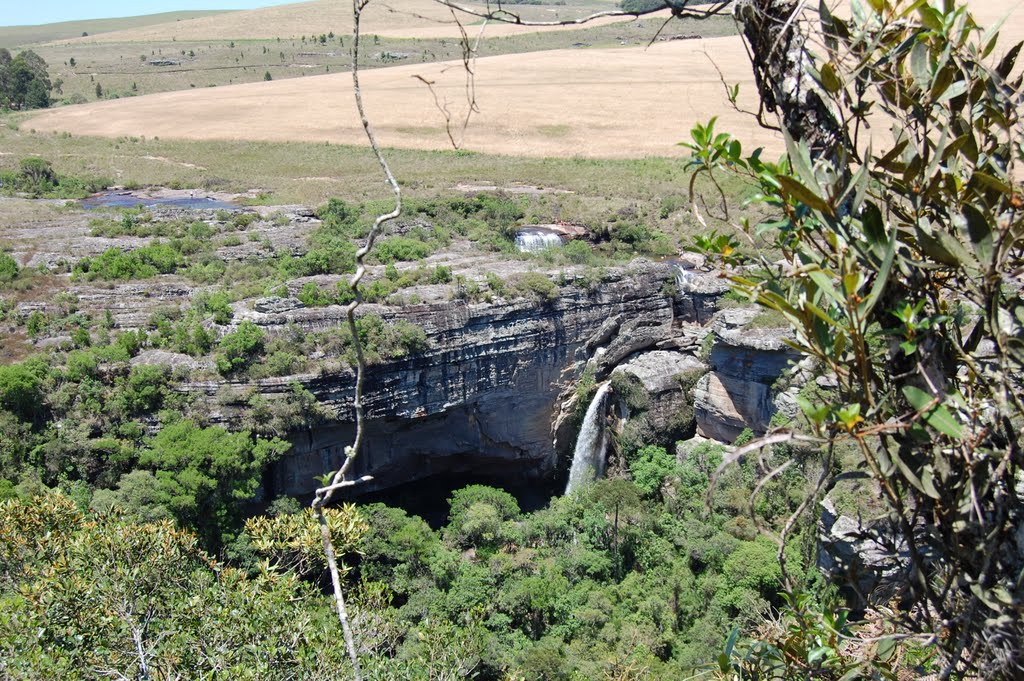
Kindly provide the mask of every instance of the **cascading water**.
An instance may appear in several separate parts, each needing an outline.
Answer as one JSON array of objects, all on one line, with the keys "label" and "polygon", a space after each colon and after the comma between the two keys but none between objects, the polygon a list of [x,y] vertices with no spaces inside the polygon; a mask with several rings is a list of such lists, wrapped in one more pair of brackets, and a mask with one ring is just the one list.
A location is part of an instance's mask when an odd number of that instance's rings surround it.
[{"label": "cascading water", "polygon": [[515,242],[517,247],[520,252],[535,252],[553,248],[561,247],[563,243],[560,235],[553,231],[542,229],[523,229],[516,234]]},{"label": "cascading water", "polygon": [[675,282],[676,290],[680,292],[686,292],[690,290],[691,283],[695,276],[693,272],[681,263],[677,262],[673,262],[673,266],[675,270]]},{"label": "cascading water", "polygon": [[607,445],[607,431],[605,425],[605,418],[607,407],[607,399],[611,389],[611,383],[604,383],[598,390],[588,408],[577,440],[565,494],[569,494],[585,484],[603,475]]}]

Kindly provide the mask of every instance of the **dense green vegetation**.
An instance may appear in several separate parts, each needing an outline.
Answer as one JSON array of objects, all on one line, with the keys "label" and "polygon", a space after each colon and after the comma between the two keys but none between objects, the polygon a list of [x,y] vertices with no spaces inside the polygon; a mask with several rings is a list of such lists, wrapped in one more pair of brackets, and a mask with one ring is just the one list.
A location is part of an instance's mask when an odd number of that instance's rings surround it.
[{"label": "dense green vegetation", "polygon": [[[451,495],[448,523],[438,531],[401,510],[378,504],[332,511],[336,542],[351,569],[353,623],[364,649],[361,662],[372,679],[427,679],[471,676],[482,679],[681,678],[714,659],[729,627],[778,603],[779,574],[774,545],[736,520],[757,478],[752,462],[734,470],[715,490],[708,515],[703,500],[723,447],[690,448],[680,464],[662,449],[648,448],[630,465],[642,488],[625,478],[607,479],[534,513],[522,513],[514,497],[500,490],[473,484]],[[179,421],[165,428],[146,449],[141,460],[156,469],[123,475],[117,489],[88,496],[78,492],[28,497],[25,488],[0,507],[0,578],[6,603],[0,645],[8,678],[30,678],[41,670],[61,670],[65,678],[87,678],[93,669],[139,670],[133,636],[141,640],[145,662],[153,669],[187,669],[196,676],[216,663],[239,671],[238,678],[317,678],[310,665],[332,659],[332,673],[344,676],[344,662],[337,650],[325,658],[315,651],[330,633],[330,600],[317,590],[324,566],[312,517],[286,499],[271,505],[271,517],[252,519],[233,544],[235,569],[219,565],[203,554],[195,537],[172,527],[171,517],[190,527],[203,515],[202,531],[239,526],[218,500],[250,495],[254,471],[275,444]],[[771,490],[783,514],[799,496],[805,480],[797,470]],[[199,625],[175,625],[174,636],[160,636],[163,624],[184,619]],[[36,629],[46,633],[27,647],[16,642]],[[809,561],[794,549],[793,564]],[[660,460],[659,472],[651,471],[650,457]],[[217,635],[206,641],[200,632],[214,629]]]},{"label": "dense green vegetation", "polygon": [[108,179],[58,175],[50,162],[38,157],[28,157],[21,160],[18,171],[0,171],[0,193],[7,195],[19,193],[35,198],[81,198],[105,188],[112,182]]},{"label": "dense green vegetation", "polygon": [[[889,25],[893,3],[877,0],[846,22],[824,15],[828,38],[813,78],[845,113],[836,150],[791,140],[787,162],[768,163],[710,124],[696,127],[691,146],[699,173],[741,172],[756,185],[772,219],[746,230],[774,245],[771,254],[742,253],[733,234],[701,234],[695,246],[717,258],[744,297],[769,309],[746,328],[787,323],[834,389],[811,384],[798,395],[799,422],[773,421],[777,439],[731,456],[720,445],[655,441],[642,416],[648,406],[626,378],[615,379],[613,388],[637,418],[618,435],[610,478],[529,514],[502,490],[472,485],[451,495],[448,522],[438,531],[403,511],[378,504],[330,511],[326,522],[345,563],[352,620],[367,678],[596,679],[682,678],[696,674],[733,680],[899,678],[898,674],[1015,678],[1020,667],[1020,440],[1024,307],[1016,281],[1021,264],[1019,79],[1012,80],[1018,47],[997,65],[985,66],[996,45],[957,8],[922,6]],[[184,255],[199,255],[185,276],[224,287],[184,309],[157,313],[146,330],[121,333],[79,311],[66,293],[57,314],[33,311],[24,322],[28,333],[69,332],[64,348],[0,368],[0,555],[0,672],[11,678],[169,677],[178,674],[263,678],[342,676],[348,671],[327,597],[317,527],[292,499],[273,499],[264,515],[244,521],[265,467],[288,448],[276,435],[325,417],[299,382],[285,400],[271,404],[258,394],[217,396],[222,404],[245,404],[228,429],[208,422],[209,407],[182,394],[173,371],[128,362],[144,348],[170,348],[204,359],[233,380],[308,369],[310,357],[352,365],[352,340],[347,329],[269,337],[248,321],[225,333],[238,288],[281,291],[293,277],[347,274],[375,206],[331,202],[305,253],[228,266],[202,245],[202,226],[156,227],[130,214],[95,231],[161,239],[127,253],[114,249],[73,267],[80,280],[118,281],[183,271]],[[525,198],[481,196],[412,202],[409,215],[432,225],[404,224],[370,256],[385,274],[367,285],[367,300],[387,300],[405,285],[454,283],[457,297],[524,295],[550,302],[568,282],[534,272],[467,283],[445,265],[415,265],[457,236],[509,252],[513,229],[538,206]],[[857,621],[815,568],[816,501],[851,476],[870,479],[885,506],[868,532],[910,555],[905,598],[869,603],[867,621]],[[584,285],[600,285],[599,266],[641,253],[658,255],[667,243],[633,207],[587,226],[599,240],[531,257],[548,264],[592,265]],[[422,329],[367,314],[356,327],[371,363],[423,351],[429,343]],[[860,158],[849,133],[874,106],[897,125],[897,142]],[[59,184],[46,162],[31,159],[2,182],[13,191],[46,194]],[[310,306],[350,302],[349,292],[305,281],[297,295]],[[0,257],[0,283],[27,283],[31,273]],[[694,416],[683,409],[671,428],[688,431]],[[663,198],[662,219],[679,209],[675,197]],[[585,373],[577,394],[587,396],[594,377]],[[853,513],[874,510],[865,499],[854,499]],[[752,444],[748,431],[734,445]]]},{"label": "dense green vegetation", "polygon": [[50,91],[52,86],[48,74],[46,61],[31,50],[23,51],[13,58],[7,49],[0,48],[0,109],[12,109],[16,110],[46,108],[50,106]]}]

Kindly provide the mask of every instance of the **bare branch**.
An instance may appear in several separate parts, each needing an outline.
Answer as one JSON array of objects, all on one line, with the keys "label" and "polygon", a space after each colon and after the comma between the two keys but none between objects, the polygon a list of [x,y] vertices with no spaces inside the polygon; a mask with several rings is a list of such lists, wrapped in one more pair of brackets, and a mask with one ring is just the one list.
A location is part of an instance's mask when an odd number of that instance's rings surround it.
[{"label": "bare branch", "polygon": [[654,14],[669,9],[673,16],[679,18],[705,19],[722,14],[723,10],[732,4],[733,0],[724,0],[709,7],[700,9],[690,7],[690,0],[666,0],[663,6],[642,11],[610,10],[595,12],[583,17],[550,21],[525,20],[520,14],[506,10],[500,1],[485,3],[485,10],[460,4],[451,0],[434,0],[453,10],[483,19],[516,25],[535,27],[546,27],[584,25],[598,19],[610,17],[635,18]]},{"label": "bare branch", "polygon": [[370,0],[353,0],[353,39],[351,48],[353,91],[360,119],[372,149],[395,195],[395,206],[392,211],[377,216],[364,244],[356,253],[356,271],[349,283],[355,298],[346,309],[346,316],[357,359],[357,373],[354,397],[354,407],[356,418],[356,435],[354,443],[345,450],[346,460],[333,477],[331,484],[317,490],[312,506],[316,510],[326,558],[331,576],[337,612],[342,628],[346,646],[353,668],[353,679],[361,681],[362,677],[357,651],[345,604],[337,561],[328,523],[323,508],[337,489],[347,487],[345,477],[359,453],[365,436],[365,418],[363,402],[363,389],[367,364],[358,331],[355,313],[362,300],[360,282],[365,273],[364,258],[370,251],[383,225],[401,213],[401,190],[378,144],[366,114],[359,79],[359,71],[361,14]]}]

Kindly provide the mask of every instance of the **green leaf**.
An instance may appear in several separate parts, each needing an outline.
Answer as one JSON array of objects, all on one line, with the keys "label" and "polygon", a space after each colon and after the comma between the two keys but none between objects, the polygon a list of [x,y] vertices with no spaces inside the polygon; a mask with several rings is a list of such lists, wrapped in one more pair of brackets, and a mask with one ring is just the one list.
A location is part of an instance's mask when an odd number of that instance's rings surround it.
[{"label": "green leaf", "polygon": [[887,662],[892,658],[896,651],[896,640],[892,638],[884,638],[878,642],[876,649],[876,653],[879,659],[883,662]]},{"label": "green leaf", "polygon": [[1013,69],[1017,58],[1024,42],[1017,42],[1004,56],[998,65],[996,70],[1000,77],[1004,79],[1008,78]]},{"label": "green leaf", "polygon": [[861,218],[864,234],[873,245],[878,245],[890,241],[886,237],[884,222],[881,212],[876,204],[869,202],[864,205]]},{"label": "green leaf", "polygon": [[739,627],[734,627],[731,631],[726,643],[725,654],[727,658],[731,658],[733,653],[734,648],[738,640],[740,633]]},{"label": "green leaf", "polygon": [[852,669],[846,672],[838,681],[854,681],[858,679],[862,678],[862,667],[858,665]]},{"label": "green leaf", "polygon": [[858,306],[858,310],[862,318],[867,318],[880,298],[883,291],[884,291],[891,273],[896,251],[897,234],[894,229],[888,243],[883,261],[880,266],[871,290],[865,300]]},{"label": "green leaf", "polygon": [[784,127],[783,136],[786,144],[789,161],[796,176],[804,183],[812,183],[810,189],[812,194],[818,195],[824,192],[818,184],[806,142],[802,141],[796,142]]},{"label": "green leaf", "polygon": [[983,263],[988,263],[991,259],[993,251],[993,243],[991,226],[986,218],[975,206],[968,204],[962,209],[962,214],[966,222],[968,233],[978,259]]},{"label": "green leaf", "polygon": [[939,499],[941,496],[934,484],[934,472],[932,466],[926,466],[922,471],[921,479],[922,489],[926,495],[934,499]]},{"label": "green leaf", "polygon": [[913,47],[910,54],[910,61],[911,73],[918,87],[924,89],[927,83],[931,82],[931,78],[928,48],[925,43],[918,41]]},{"label": "green leaf", "polygon": [[918,13],[922,24],[933,31],[943,31],[943,23],[937,11],[931,7],[926,5],[924,5],[918,8]]},{"label": "green leaf", "polygon": [[832,284],[832,278],[822,270],[818,269],[814,269],[807,272],[808,276],[822,293],[826,295],[831,301],[838,304],[842,304],[844,300],[836,291]]},{"label": "green leaf", "polygon": [[815,424],[821,424],[827,417],[829,409],[827,405],[814,404],[804,397],[797,395],[794,399],[811,422]]},{"label": "green leaf", "polygon": [[949,86],[936,100],[937,103],[943,103],[948,101],[965,93],[967,89],[967,85],[966,81],[957,81]]},{"label": "green leaf", "polygon": [[976,171],[972,176],[972,181],[987,188],[994,189],[1004,194],[1009,195],[1013,193],[1012,189],[1006,182],[987,173],[979,171]]},{"label": "green leaf", "polygon": [[921,414],[928,425],[951,438],[960,439],[963,435],[963,430],[961,425],[952,415],[946,407],[929,394],[917,387],[908,385],[902,388],[903,394],[914,409]]},{"label": "green leaf", "polygon": [[836,73],[835,69],[831,63],[825,63],[821,68],[820,74],[823,87],[831,94],[837,94],[842,88],[843,84]]},{"label": "green leaf", "polygon": [[795,198],[809,207],[820,211],[825,214],[832,215],[833,211],[827,201],[817,195],[810,189],[792,177],[781,175],[776,178],[782,186],[783,190],[790,196]]}]

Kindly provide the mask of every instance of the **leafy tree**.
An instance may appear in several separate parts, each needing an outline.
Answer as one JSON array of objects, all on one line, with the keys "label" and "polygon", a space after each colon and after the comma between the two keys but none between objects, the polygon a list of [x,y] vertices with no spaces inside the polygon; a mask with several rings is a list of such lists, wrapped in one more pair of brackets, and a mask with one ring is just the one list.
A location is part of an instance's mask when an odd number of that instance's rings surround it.
[{"label": "leafy tree", "polygon": [[258,326],[251,322],[247,321],[241,323],[235,331],[224,336],[219,343],[216,359],[216,365],[221,374],[227,375],[241,370],[249,366],[263,350],[264,346],[265,334]]},{"label": "leafy tree", "polygon": [[48,372],[45,364],[39,361],[29,361],[0,367],[0,407],[18,415],[24,419],[31,421],[42,414],[42,398],[41,394],[42,382]]},{"label": "leafy tree", "polygon": [[635,458],[629,465],[634,484],[646,495],[651,495],[658,491],[665,479],[676,470],[675,457],[671,455],[662,447],[654,445],[649,445],[640,449]]},{"label": "leafy tree", "polygon": [[0,503],[0,646],[0,674],[9,679],[61,678],[74,680],[106,676],[122,678],[210,677],[224,675],[241,679],[327,679],[346,674],[346,663],[322,622],[331,615],[314,590],[291,575],[264,569],[251,576],[213,560],[200,549],[196,537],[166,521],[136,524],[115,511],[88,518],[65,495],[52,493],[25,500],[11,499]]},{"label": "leafy tree", "polygon": [[46,62],[37,54],[30,50],[23,51],[12,59],[9,52],[5,49],[0,48],[0,107],[19,110],[24,109],[45,108],[50,105],[49,93],[51,88]]},{"label": "leafy tree", "polygon": [[[755,64],[763,100],[780,114],[789,150],[777,165],[746,155],[729,135],[696,135],[691,146],[699,172],[728,166],[752,177],[775,217],[757,229],[783,257],[758,257],[756,269],[733,273],[734,285],[751,299],[783,315],[795,333],[794,344],[839,381],[836,400],[800,402],[813,432],[824,441],[826,474],[837,443],[852,443],[879,489],[887,511],[875,524],[882,545],[905,546],[912,610],[900,613],[900,627],[935,639],[943,654],[941,672],[946,677],[984,670],[987,675],[1011,679],[1023,668],[1018,645],[1024,633],[1020,609],[1022,553],[1015,539],[1024,509],[1019,483],[1024,458],[1019,427],[1024,413],[1024,301],[1017,285],[1006,285],[1024,266],[1020,241],[1024,228],[1020,164],[1024,157],[1024,138],[1019,101],[1021,78],[1013,75],[1019,44],[996,60],[998,31],[983,32],[962,4],[877,0],[857,7],[848,21],[822,10],[819,19],[823,43],[813,57],[793,15],[795,3],[754,0],[738,11],[753,52],[762,54],[772,44],[786,43],[788,58]],[[785,72],[793,67],[813,77],[809,92],[787,92]],[[827,662],[827,655],[801,665],[781,664],[777,673],[809,675]],[[873,134],[869,145],[856,132],[875,127],[883,118],[894,135]],[[760,678],[751,670],[740,666],[741,678]]]},{"label": "leafy tree", "polygon": [[199,531],[209,545],[216,545],[224,536],[238,528],[242,514],[240,505],[253,497],[260,484],[264,468],[287,450],[290,445],[281,439],[253,439],[248,431],[233,433],[219,427],[202,428],[188,420],[181,420],[164,427],[139,455],[139,466],[152,472],[159,484],[152,502],[167,509],[184,525]]}]

